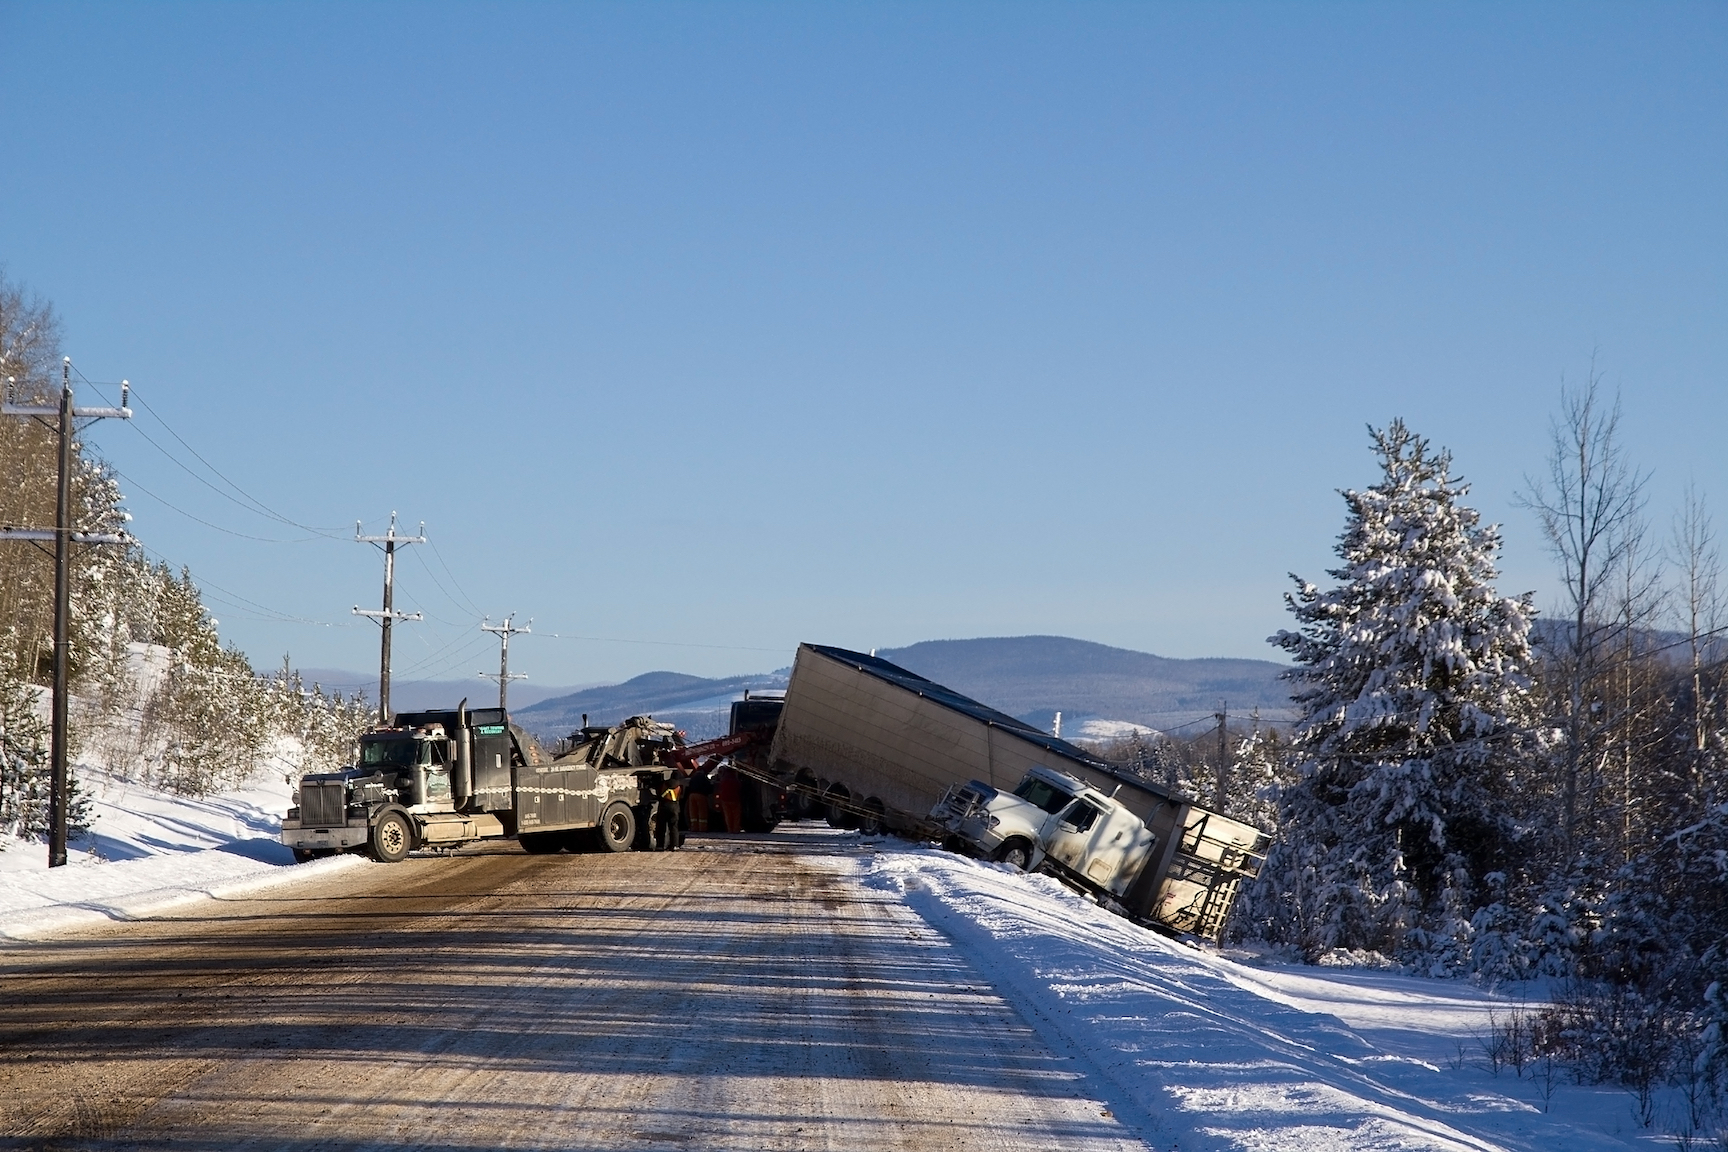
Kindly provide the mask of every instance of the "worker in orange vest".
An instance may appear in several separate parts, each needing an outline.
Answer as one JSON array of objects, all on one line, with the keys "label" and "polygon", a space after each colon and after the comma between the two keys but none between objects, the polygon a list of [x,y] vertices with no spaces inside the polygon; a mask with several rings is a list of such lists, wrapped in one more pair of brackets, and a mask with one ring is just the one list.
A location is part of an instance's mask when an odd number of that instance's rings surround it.
[{"label": "worker in orange vest", "polygon": [[728,764],[720,768],[716,775],[716,798],[728,833],[738,833],[743,830],[741,781],[735,768]]},{"label": "worker in orange vest", "polygon": [[714,792],[714,783],[710,771],[718,756],[709,760],[693,775],[686,788],[686,807],[690,832],[705,833],[709,830],[710,802]]}]

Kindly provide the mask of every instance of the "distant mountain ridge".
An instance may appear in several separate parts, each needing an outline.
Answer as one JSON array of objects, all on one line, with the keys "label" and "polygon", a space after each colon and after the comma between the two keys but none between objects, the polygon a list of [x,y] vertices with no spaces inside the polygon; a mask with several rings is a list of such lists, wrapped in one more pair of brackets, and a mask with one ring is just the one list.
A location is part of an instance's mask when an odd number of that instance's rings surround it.
[{"label": "distant mountain ridge", "polygon": [[[1064,637],[1030,636],[921,642],[904,648],[878,650],[876,655],[1043,729],[1051,729],[1056,710],[1064,713],[1064,731],[1077,733],[1088,719],[1123,722],[1162,730],[1210,716],[1223,702],[1232,716],[1245,719],[1257,709],[1268,723],[1293,719],[1283,666],[1270,661],[1225,658],[1175,659]],[[586,713],[590,724],[613,724],[633,715],[650,715],[683,728],[692,739],[704,739],[725,731],[730,703],[749,691],[785,689],[789,668],[765,675],[706,678],[666,671],[649,672],[621,684],[591,688],[512,709],[515,719],[536,735],[553,739],[577,729]]]},{"label": "distant mountain ridge", "polygon": [[611,725],[635,715],[649,715],[682,728],[691,739],[703,739],[722,734],[727,726],[730,702],[749,690],[784,689],[788,681],[785,672],[717,678],[705,678],[666,670],[642,674],[621,684],[595,687],[511,710],[514,720],[541,738],[554,739],[568,734],[582,725],[584,714],[592,725]]},{"label": "distant mountain ridge", "polygon": [[1280,678],[1286,667],[1271,661],[1236,658],[1174,659],[1067,637],[1029,636],[1021,637],[928,641],[897,649],[879,649],[876,655],[1049,731],[1057,711],[1064,713],[1064,725],[1089,718],[1123,721],[1164,730],[1210,715],[1223,703],[1233,717],[1245,718],[1256,709],[1267,722],[1284,722],[1294,718],[1288,683]]},{"label": "distant mountain ridge", "polygon": [[[493,706],[497,700],[497,684],[477,675],[468,680],[430,680],[392,679],[392,710],[411,711],[454,707],[465,697],[474,706]],[[333,668],[296,668],[307,686],[317,683],[324,691],[349,696],[362,691],[369,701],[378,702],[378,672],[363,673]],[[542,686],[518,680],[510,686],[509,697],[513,710],[550,698],[583,690],[591,685]],[[271,675],[274,670],[264,670],[263,675]]]}]

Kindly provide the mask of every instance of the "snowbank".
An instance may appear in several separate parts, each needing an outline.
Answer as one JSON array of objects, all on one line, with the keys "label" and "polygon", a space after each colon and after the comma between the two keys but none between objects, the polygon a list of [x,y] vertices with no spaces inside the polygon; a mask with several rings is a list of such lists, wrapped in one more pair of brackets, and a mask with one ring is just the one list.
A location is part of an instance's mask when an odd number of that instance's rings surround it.
[{"label": "snowbank", "polygon": [[[204,799],[177,797],[79,765],[77,778],[92,802],[92,831],[69,844],[67,867],[49,870],[45,845],[36,841],[0,840],[0,938],[24,938],[83,923],[127,919],[154,913],[181,902],[242,891],[285,879],[293,855],[279,842],[280,820],[289,803],[290,786],[280,773],[271,773],[234,792]],[[300,868],[350,867],[363,862],[357,857],[338,857]]]},{"label": "snowbank", "polygon": [[1626,1092],[1564,1084],[1558,1068],[1545,1077],[1488,1071],[1481,1043],[1519,1004],[1470,985],[1376,972],[1250,967],[1169,940],[1106,912],[1046,877],[1027,877],[932,850],[895,849],[880,852],[863,882],[899,896],[963,952],[979,973],[1014,1003],[1047,1044],[1088,1068],[1089,1088],[1153,1147],[1291,1152],[1319,1149],[1383,1150],[1622,1149],[1657,1138],[1636,1124]]}]

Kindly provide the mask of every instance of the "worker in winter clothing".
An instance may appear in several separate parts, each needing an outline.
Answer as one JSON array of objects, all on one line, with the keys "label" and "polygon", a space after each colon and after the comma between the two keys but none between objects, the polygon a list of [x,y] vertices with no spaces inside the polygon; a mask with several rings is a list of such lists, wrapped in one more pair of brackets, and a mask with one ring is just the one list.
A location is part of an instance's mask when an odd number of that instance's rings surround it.
[{"label": "worker in winter clothing", "polygon": [[678,847],[681,838],[679,798],[681,780],[675,775],[666,780],[655,810],[652,836],[654,849],[668,851]]},{"label": "worker in winter clothing", "polygon": [[741,781],[735,768],[728,764],[720,768],[715,775],[716,797],[728,833],[738,833],[743,830]]},{"label": "worker in winter clothing", "polygon": [[715,759],[711,759],[691,777],[686,789],[686,808],[688,815],[688,824],[690,832],[705,833],[709,830],[710,805],[714,792],[714,783],[710,771]]}]

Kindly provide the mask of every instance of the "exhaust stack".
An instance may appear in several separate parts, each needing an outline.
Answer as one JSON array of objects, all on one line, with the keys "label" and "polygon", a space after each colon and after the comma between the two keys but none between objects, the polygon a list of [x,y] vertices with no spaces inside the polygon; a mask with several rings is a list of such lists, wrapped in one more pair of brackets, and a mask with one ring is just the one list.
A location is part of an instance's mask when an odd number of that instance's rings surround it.
[{"label": "exhaust stack", "polygon": [[466,705],[467,701],[464,697],[457,707],[457,725],[454,774],[452,780],[453,799],[457,808],[464,807],[471,793],[471,752],[470,733]]}]

